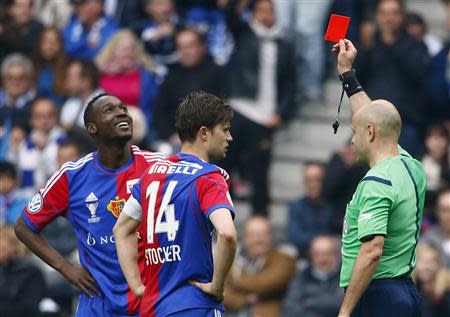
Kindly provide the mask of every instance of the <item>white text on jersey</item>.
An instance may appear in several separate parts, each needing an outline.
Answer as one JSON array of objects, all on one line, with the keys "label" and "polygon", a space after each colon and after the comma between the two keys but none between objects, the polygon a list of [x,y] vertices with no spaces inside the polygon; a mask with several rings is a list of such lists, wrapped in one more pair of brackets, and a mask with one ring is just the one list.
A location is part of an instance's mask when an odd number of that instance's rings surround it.
[{"label": "white text on jersey", "polygon": [[180,252],[181,249],[179,245],[176,244],[164,247],[152,248],[145,249],[145,255],[146,265],[150,266],[151,265],[162,264],[168,262],[181,261]]}]

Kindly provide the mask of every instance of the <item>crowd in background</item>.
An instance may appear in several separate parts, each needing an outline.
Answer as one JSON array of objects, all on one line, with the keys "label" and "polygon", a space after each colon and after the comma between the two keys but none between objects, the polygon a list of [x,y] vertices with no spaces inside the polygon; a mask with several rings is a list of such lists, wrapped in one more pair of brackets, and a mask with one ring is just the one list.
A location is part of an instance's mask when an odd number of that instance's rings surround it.
[{"label": "crowd in background", "polygon": [[[12,226],[27,202],[65,162],[78,159],[94,149],[91,137],[84,131],[83,114],[87,100],[102,92],[112,94],[127,104],[134,121],[133,144],[170,155],[179,149],[180,141],[175,130],[175,113],[179,100],[191,90],[204,90],[226,99],[235,111],[231,131],[234,139],[225,162],[219,162],[232,176],[232,195],[238,198],[244,191],[254,214],[245,222],[241,236],[241,246],[226,286],[224,303],[228,316],[336,316],[343,296],[339,286],[340,247],[339,238],[346,205],[368,168],[358,163],[351,144],[344,144],[327,162],[311,161],[304,164],[304,196],[289,204],[289,216],[283,246],[274,240],[268,215],[270,199],[268,172],[271,164],[274,133],[297,115],[303,102],[320,104],[324,97],[323,83],[334,67],[323,36],[329,13],[339,13],[353,17],[348,37],[355,42],[359,52],[355,67],[362,85],[372,99],[382,98],[392,101],[400,112],[403,122],[400,144],[424,165],[427,178],[427,197],[414,277],[423,296],[423,317],[450,316],[450,37],[442,38],[430,33],[426,21],[419,13],[409,12],[398,0],[328,0],[316,1],[220,0],[0,0],[0,285],[0,316],[64,316],[72,315],[77,291],[55,271],[28,255],[13,233]],[[65,219],[60,219],[43,230],[51,244],[66,257],[77,261],[75,236]],[[450,10],[450,1],[442,1],[442,10]]]}]

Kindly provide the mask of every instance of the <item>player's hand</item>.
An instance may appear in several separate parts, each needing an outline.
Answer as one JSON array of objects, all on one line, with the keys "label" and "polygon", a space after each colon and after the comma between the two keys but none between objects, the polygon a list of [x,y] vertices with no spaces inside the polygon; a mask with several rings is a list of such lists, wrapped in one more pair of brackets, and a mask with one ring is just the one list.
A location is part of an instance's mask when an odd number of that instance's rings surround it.
[{"label": "player's hand", "polygon": [[352,66],[356,58],[357,51],[353,44],[350,40],[344,39],[346,40],[340,40],[339,43],[335,44],[332,49],[333,53],[337,54],[338,58],[338,63],[337,68],[339,73],[342,74],[348,71],[352,70]]},{"label": "player's hand", "polygon": [[82,290],[85,294],[91,298],[93,298],[92,291],[99,296],[101,296],[99,290],[98,292],[97,283],[90,273],[82,267],[78,266],[72,264],[67,262],[61,269],[61,274],[68,280],[73,284]]},{"label": "player's hand", "polygon": [[136,296],[137,298],[141,298],[143,295],[145,291],[145,286],[142,284],[141,284],[136,288],[132,289],[132,291]]},{"label": "player's hand", "polygon": [[197,287],[203,291],[203,292],[215,297],[221,302],[223,299],[223,295],[224,289],[222,288],[218,288],[214,286],[213,286],[212,282],[207,283],[203,283],[195,281],[190,281],[189,283]]}]

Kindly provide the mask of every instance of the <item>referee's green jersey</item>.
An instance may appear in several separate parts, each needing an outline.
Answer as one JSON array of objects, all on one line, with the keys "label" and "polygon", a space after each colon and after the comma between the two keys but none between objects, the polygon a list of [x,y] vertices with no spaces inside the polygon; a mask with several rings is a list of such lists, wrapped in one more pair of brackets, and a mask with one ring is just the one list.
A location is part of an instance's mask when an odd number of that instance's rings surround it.
[{"label": "referee's green jersey", "polygon": [[347,287],[350,281],[354,263],[360,249],[361,241],[375,235],[384,235],[385,240],[381,259],[372,279],[390,278],[405,275],[411,275],[416,262],[415,251],[422,221],[426,182],[424,170],[422,164],[413,158],[399,146],[400,156],[386,158],[371,168],[360,182],[350,202],[347,206],[342,235],[342,266],[340,280],[340,287]]}]

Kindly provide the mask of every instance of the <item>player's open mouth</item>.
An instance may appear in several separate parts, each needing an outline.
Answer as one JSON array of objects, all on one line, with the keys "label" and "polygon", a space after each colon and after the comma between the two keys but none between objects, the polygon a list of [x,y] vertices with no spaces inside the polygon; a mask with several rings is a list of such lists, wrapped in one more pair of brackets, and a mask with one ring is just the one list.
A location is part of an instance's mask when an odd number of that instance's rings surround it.
[{"label": "player's open mouth", "polygon": [[121,121],[123,122],[120,122],[114,125],[117,127],[122,128],[128,128],[130,127],[130,123],[125,121]]}]

